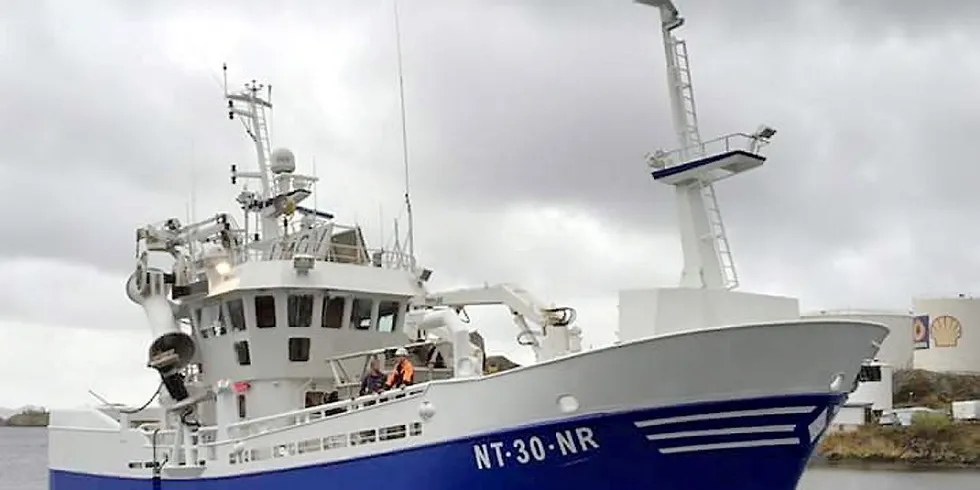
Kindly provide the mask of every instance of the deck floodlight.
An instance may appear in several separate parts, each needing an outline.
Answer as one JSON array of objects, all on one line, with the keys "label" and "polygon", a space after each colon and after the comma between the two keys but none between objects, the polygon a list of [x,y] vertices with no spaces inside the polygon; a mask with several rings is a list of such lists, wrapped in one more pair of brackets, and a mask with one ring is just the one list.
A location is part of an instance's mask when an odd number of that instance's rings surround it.
[{"label": "deck floodlight", "polygon": [[773,128],[765,125],[761,125],[754,135],[756,138],[766,140],[771,139],[775,135],[777,131]]},{"label": "deck floodlight", "polygon": [[231,264],[227,261],[222,260],[215,263],[214,268],[217,273],[222,276],[227,276],[231,273],[232,269]]}]

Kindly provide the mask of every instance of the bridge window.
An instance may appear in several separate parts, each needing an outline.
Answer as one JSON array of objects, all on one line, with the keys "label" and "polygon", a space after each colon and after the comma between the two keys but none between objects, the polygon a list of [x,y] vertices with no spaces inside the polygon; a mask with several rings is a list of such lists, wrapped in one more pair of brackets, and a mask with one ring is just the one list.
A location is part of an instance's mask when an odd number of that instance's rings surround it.
[{"label": "bridge window", "polygon": [[358,298],[354,299],[351,314],[351,327],[361,330],[369,330],[371,326],[372,306],[372,301],[369,299]]},{"label": "bridge window", "polygon": [[293,362],[305,362],[309,360],[310,346],[310,339],[305,337],[293,337],[288,339],[288,344],[289,360]]},{"label": "bridge window", "polygon": [[220,304],[216,304],[218,305],[211,306],[212,311],[217,310],[217,321],[214,325],[213,329],[213,335],[216,337],[224,335],[227,333],[226,319],[225,310]]},{"label": "bridge window", "polygon": [[243,331],[246,329],[246,325],[243,300],[240,298],[228,301],[227,305],[232,331]]},{"label": "bridge window", "polygon": [[323,308],[321,326],[325,328],[341,328],[343,321],[343,315],[345,304],[345,297],[325,297],[323,301]]},{"label": "bridge window", "polygon": [[256,326],[259,328],[272,328],[276,326],[276,317],[275,300],[273,296],[269,295],[257,295],[254,300],[256,316]]},{"label": "bridge window", "polygon": [[236,355],[238,363],[243,366],[251,365],[250,358],[250,354],[248,341],[243,340],[234,343],[234,348]]},{"label": "bridge window", "polygon": [[400,319],[401,305],[399,302],[389,301],[381,301],[379,307],[378,330],[384,332],[393,332],[397,327]]},{"label": "bridge window", "polygon": [[288,313],[288,323],[290,327],[310,327],[312,322],[313,306],[313,296],[309,294],[302,295],[289,295],[287,305]]}]

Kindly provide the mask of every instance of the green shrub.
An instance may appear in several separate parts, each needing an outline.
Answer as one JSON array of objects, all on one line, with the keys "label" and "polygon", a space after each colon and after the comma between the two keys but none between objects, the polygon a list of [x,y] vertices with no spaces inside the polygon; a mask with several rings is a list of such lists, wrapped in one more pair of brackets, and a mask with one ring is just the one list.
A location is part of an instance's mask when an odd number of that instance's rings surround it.
[{"label": "green shrub", "polygon": [[913,414],[909,431],[911,436],[920,438],[941,439],[950,436],[953,428],[953,422],[945,413],[918,412]]}]

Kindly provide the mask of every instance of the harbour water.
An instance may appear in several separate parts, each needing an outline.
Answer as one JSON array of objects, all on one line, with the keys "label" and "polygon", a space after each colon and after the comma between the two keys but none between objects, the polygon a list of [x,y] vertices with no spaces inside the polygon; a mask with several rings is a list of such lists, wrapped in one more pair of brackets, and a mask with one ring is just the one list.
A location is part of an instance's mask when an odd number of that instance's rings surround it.
[{"label": "harbour water", "polygon": [[[980,488],[980,472],[923,472],[877,471],[825,468],[810,468],[806,473],[798,490],[919,490],[926,489],[965,490]],[[46,490],[46,438],[44,429],[24,428],[0,428],[0,490]]]}]

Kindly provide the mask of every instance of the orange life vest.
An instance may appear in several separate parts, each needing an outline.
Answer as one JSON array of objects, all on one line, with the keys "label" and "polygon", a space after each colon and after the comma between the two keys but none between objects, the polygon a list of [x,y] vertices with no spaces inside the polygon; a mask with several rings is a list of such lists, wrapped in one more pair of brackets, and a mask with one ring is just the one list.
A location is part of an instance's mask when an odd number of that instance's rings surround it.
[{"label": "orange life vest", "polygon": [[409,359],[405,358],[399,362],[389,374],[388,378],[386,383],[387,387],[391,388],[403,385],[412,385],[414,378],[414,367]]}]

